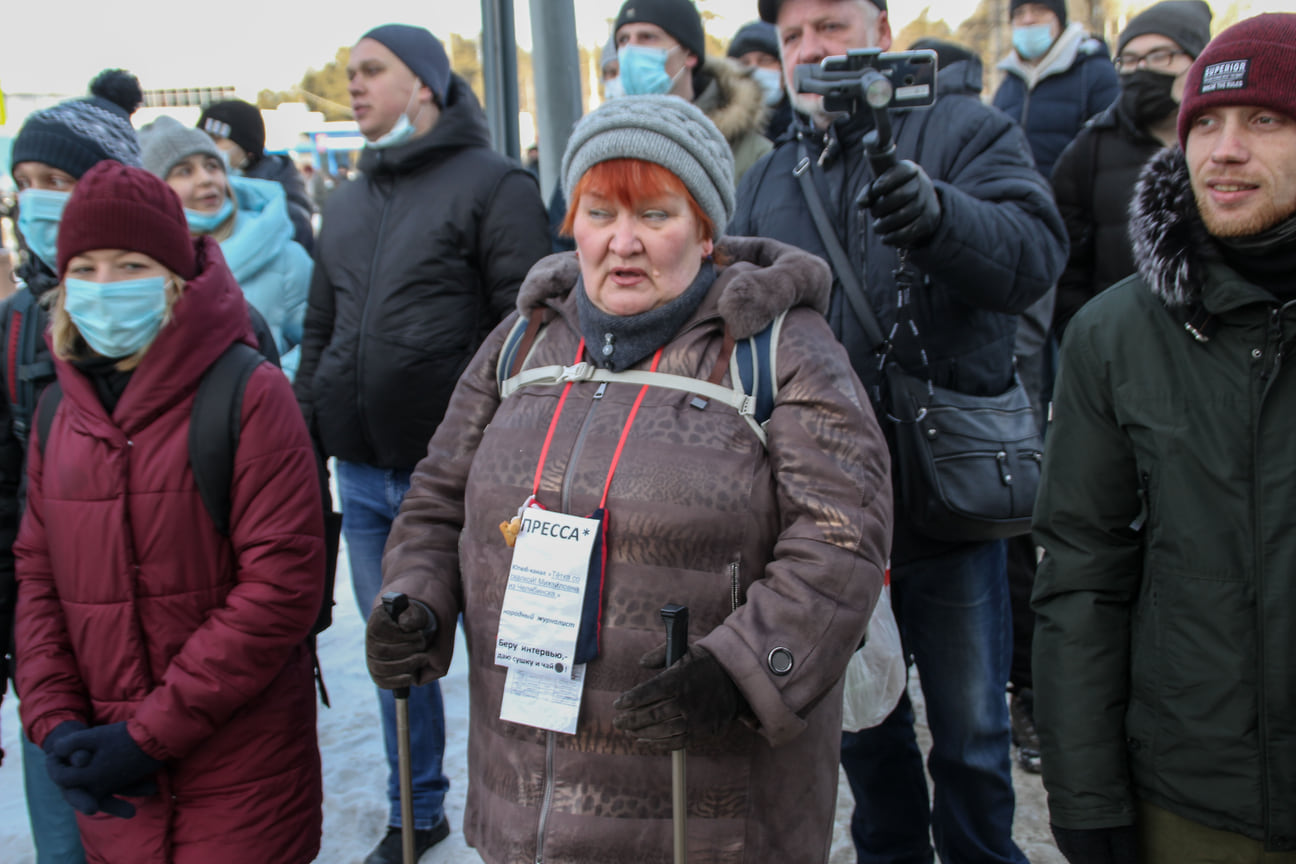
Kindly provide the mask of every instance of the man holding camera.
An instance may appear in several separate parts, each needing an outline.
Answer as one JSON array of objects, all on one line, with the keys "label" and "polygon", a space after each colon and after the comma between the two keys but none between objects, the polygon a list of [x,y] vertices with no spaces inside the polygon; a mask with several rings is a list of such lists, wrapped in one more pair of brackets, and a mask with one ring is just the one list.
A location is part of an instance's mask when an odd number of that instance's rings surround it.
[{"label": "man holding camera", "polygon": [[[930,109],[893,112],[898,164],[875,176],[866,152],[875,121],[868,110],[847,116],[826,113],[821,96],[793,92],[796,135],[784,140],[743,178],[731,233],[776,238],[832,259],[798,178],[807,171],[816,178],[823,205],[865,296],[850,298],[837,271],[828,319],[884,418],[887,395],[878,354],[851,302],[866,302],[886,335],[900,321],[893,359],[940,387],[983,396],[1003,393],[1012,383],[1015,316],[1046,292],[1065,264],[1066,236],[1046,182],[1035,170],[1023,134],[1008,118],[967,93],[962,81],[954,81]],[[935,847],[943,862],[1016,862],[1027,860],[1012,841],[1013,796],[1005,688],[1010,658],[1010,617],[1003,541],[957,542],[918,533],[902,507],[897,507],[892,556],[892,598],[906,650],[919,666],[933,742],[929,765],[936,789],[931,805],[907,696],[879,727],[843,735],[842,760],[856,800],[852,834],[861,862],[931,862]],[[795,91],[794,68],[859,49],[891,49],[891,34],[884,0],[759,0],[761,18],[778,26],[789,93]],[[895,429],[883,422],[895,461]]]}]

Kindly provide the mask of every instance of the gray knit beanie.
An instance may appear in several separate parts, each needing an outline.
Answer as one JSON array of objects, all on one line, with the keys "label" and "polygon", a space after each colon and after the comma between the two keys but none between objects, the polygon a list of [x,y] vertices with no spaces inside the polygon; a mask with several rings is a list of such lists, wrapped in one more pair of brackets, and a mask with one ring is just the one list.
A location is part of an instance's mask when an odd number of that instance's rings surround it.
[{"label": "gray knit beanie", "polygon": [[225,163],[225,157],[208,134],[199,129],[183,125],[173,117],[164,115],[138,130],[143,167],[152,174],[164,180],[175,165],[187,157],[197,154],[211,155]]},{"label": "gray knit beanie", "polygon": [[711,120],[695,106],[675,96],[659,95],[625,96],[606,102],[579,121],[570,137],[562,161],[562,189],[568,201],[572,202],[576,184],[589,168],[601,162],[625,158],[642,160],[660,165],[676,175],[715,226],[716,236],[712,240],[719,240],[734,212],[734,161],[729,145]]}]

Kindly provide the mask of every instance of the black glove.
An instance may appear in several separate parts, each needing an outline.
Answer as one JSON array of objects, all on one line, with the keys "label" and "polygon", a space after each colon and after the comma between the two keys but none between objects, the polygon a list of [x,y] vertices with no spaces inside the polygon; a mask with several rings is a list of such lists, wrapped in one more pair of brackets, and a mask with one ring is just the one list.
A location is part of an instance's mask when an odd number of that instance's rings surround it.
[{"label": "black glove", "polygon": [[[634,736],[638,743],[662,750],[675,750],[724,733],[746,703],[741,692],[720,663],[705,649],[694,645],[678,662],[647,681],[622,694],[612,705],[618,712],[612,721],[615,727]],[[640,662],[642,667],[662,669],[665,662],[665,645],[644,655]]]},{"label": "black glove", "polygon": [[920,166],[909,160],[904,160],[884,172],[871,183],[857,200],[858,205],[870,210],[874,218],[873,227],[884,244],[907,248],[922,244],[933,236],[940,224],[942,213],[940,200],[930,178]]},{"label": "black glove", "polygon": [[1051,829],[1059,850],[1070,864],[1139,864],[1137,832],[1133,826],[1123,826],[1093,829],[1068,829],[1052,825]]},{"label": "black glove", "polygon": [[436,678],[432,670],[429,649],[438,627],[435,615],[424,603],[411,599],[408,606],[395,622],[383,606],[377,606],[369,616],[366,635],[366,655],[370,676],[379,688],[391,690],[427,684]]},{"label": "black glove", "polygon": [[[122,818],[132,818],[135,814],[135,806],[115,796],[121,794],[139,796],[155,794],[158,788],[152,776],[162,767],[163,763],[145,754],[128,734],[126,721],[75,731],[61,736],[50,746],[48,736],[44,745],[48,748],[47,767],[51,778],[63,791],[63,797],[74,808],[89,816],[101,812]],[[55,732],[68,724],[57,726]]]}]

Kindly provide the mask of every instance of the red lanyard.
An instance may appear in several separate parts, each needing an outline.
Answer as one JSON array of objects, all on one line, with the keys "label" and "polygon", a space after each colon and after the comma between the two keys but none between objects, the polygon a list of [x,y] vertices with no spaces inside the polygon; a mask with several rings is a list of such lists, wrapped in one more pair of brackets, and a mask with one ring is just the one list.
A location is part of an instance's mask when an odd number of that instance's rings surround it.
[{"label": "red lanyard", "polygon": [[[606,477],[600,508],[605,507],[611,482],[629,434],[630,429],[650,385],[645,384],[641,388],[624,425]],[[532,499],[538,494],[543,469],[557,425],[573,382],[568,380],[563,390],[546,434],[533,482]],[[578,346],[574,363],[580,363],[584,352],[585,342],[583,337]],[[656,371],[661,358],[663,349],[659,348],[653,358],[650,371]]]}]

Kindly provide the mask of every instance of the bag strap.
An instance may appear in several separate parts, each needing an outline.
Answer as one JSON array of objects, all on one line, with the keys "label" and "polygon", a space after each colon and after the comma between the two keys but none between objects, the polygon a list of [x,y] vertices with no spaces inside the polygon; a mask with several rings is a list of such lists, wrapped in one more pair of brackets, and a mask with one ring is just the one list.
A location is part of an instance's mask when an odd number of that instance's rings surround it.
[{"label": "bag strap", "polygon": [[829,256],[833,271],[842,287],[844,295],[862,325],[875,353],[886,354],[889,346],[880,326],[866,297],[861,283],[827,214],[817,187],[819,175],[818,165],[809,156],[803,141],[798,141],[798,162],[793,171],[808,206],[812,219]]},{"label": "bag strap", "polygon": [[63,395],[60,383],[56,379],[46,386],[38,402],[36,420],[36,426],[38,434],[38,449],[43,457],[54,417],[57,411]]},{"label": "bag strap", "polygon": [[6,366],[5,378],[10,403],[12,428],[19,441],[26,444],[37,403],[43,389],[55,376],[53,361],[48,358],[37,360],[42,342],[46,317],[30,290],[24,289],[15,294],[11,306],[11,313],[8,323],[4,359]]},{"label": "bag strap", "polygon": [[226,349],[204,374],[199,384],[191,412],[189,430],[189,458],[201,500],[221,535],[228,536],[230,528],[231,488],[235,456],[240,436],[242,402],[247,383],[254,369],[267,359],[256,348],[237,341]]}]

